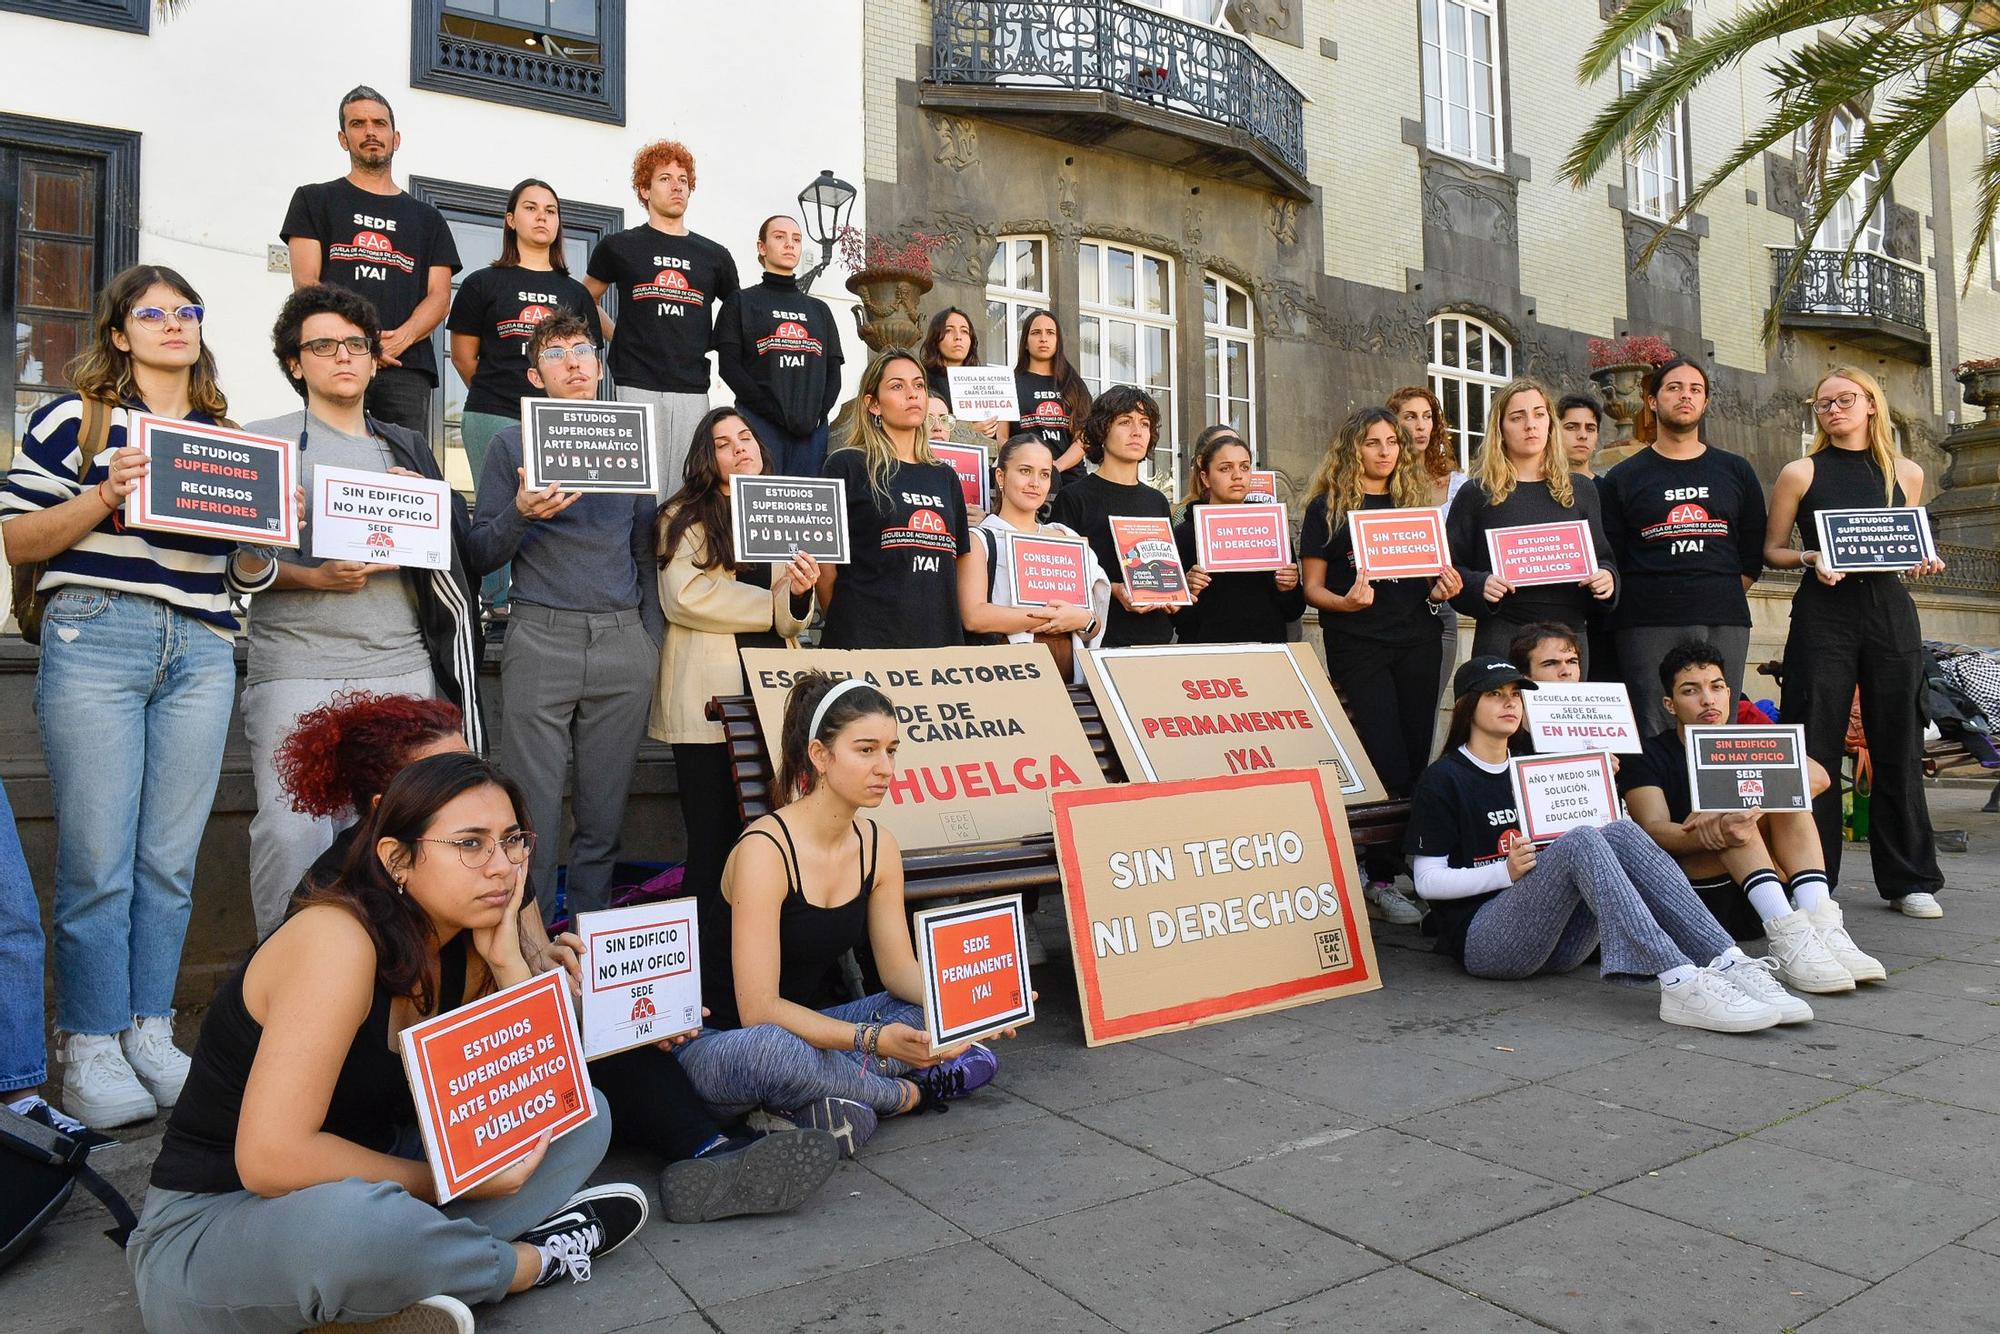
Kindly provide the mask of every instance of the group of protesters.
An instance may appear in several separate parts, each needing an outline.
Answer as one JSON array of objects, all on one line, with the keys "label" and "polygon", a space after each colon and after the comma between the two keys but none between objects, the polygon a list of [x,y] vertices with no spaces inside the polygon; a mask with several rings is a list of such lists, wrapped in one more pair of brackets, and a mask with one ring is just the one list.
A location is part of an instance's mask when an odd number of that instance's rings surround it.
[{"label": "group of protesters", "polygon": [[[35,701],[55,799],[57,849],[53,946],[64,1111],[46,1104],[38,910],[17,845],[0,851],[10,942],[33,940],[33,966],[10,967],[0,1097],[80,1139],[171,1112],[130,1258],[150,1330],[277,1329],[397,1318],[405,1329],[470,1330],[469,1306],[589,1271],[646,1221],[647,1193],[628,1183],[585,1185],[614,1136],[661,1161],[660,1204],[676,1223],[795,1208],[888,1117],[947,1105],[996,1077],[987,1044],[930,1048],[895,837],[871,817],[895,775],[896,708],[873,685],[804,672],[786,699],[773,812],[743,827],[711,698],[744,692],[744,647],[921,648],[1038,641],[1072,680],[1092,648],[1285,641],[1314,607],[1329,667],[1383,786],[1415,801],[1406,849],[1368,850],[1368,911],[1428,931],[1475,976],[1510,979],[1580,966],[1659,981],[1663,1020],[1729,1032],[1811,1019],[1804,1000],[1884,976],[1848,935],[1838,903],[1841,758],[1856,687],[1874,761],[1871,846],[1879,895],[1909,916],[1938,917],[1941,880],[1920,781],[1918,616],[1898,576],[1833,573],[1817,552],[1816,511],[1922,503],[1923,471],[1897,453],[1880,385],[1852,367],[1822,377],[1814,443],[1766,495],[1749,463],[1702,440],[1709,374],[1686,358],[1656,366],[1645,385],[1652,443],[1596,478],[1599,404],[1522,379],[1497,391],[1467,472],[1436,394],[1404,387],[1342,422],[1311,482],[1293,565],[1245,574],[1201,569],[1196,511],[1246,502],[1258,458],[1249,433],[1221,423],[1199,433],[1178,505],[1153,472],[1162,412],[1140,388],[1087,390],[1050,311],[1027,316],[1015,368],[1019,421],[970,423],[953,416],[947,371],[982,364],[972,318],[940,310],[920,348],[878,352],[860,376],[850,431],[827,452],[843,357],[833,313],[798,287],[799,223],[774,214],[756,235],[761,281],[744,289],[726,247],[686,229],[695,158],[672,141],[641,149],[631,179],[646,221],[600,242],[581,281],[567,273],[557,191],[533,178],[510,194],[501,259],[450,290],[458,260],[443,218],[394,184],[394,112],[365,86],[339,104],[347,177],[299,189],[283,223],[295,283],[272,328],[272,352],[302,408],[243,428],[295,443],[302,463],[442,479],[429,435],[438,325],[468,391],[461,425],[475,496],[454,499],[448,567],[384,566],[127,526],[121,514],[149,463],[127,434],[135,414],[231,425],[198,290],[174,269],[141,263],[108,282],[68,393],[36,411],[0,497],[6,559],[35,580],[22,625],[42,646]],[[395,1041],[410,1024],[549,969],[579,970],[574,915],[609,906],[631,779],[644,736],[672,746],[688,840],[682,890],[701,904],[704,1020],[698,1031],[592,1063],[599,1116],[459,1199],[437,1205]],[[1782,720],[1803,722],[1817,789],[1812,814],[1693,812],[1680,729],[1736,719],[1750,637],[1748,590],[1765,568],[1806,570],[1792,608]],[[1522,744],[1524,691],[1582,678],[1624,682],[1649,742],[1620,766],[1630,818],[1538,846],[1517,835],[1506,758]],[[238,637],[248,644],[241,703],[256,792],[249,875],[259,946],[216,994],[192,1058],[174,1044],[172,1004],[199,850],[233,709]],[[608,368],[620,399],[648,404],[659,453],[657,495],[582,493],[527,485],[520,399],[599,399]],[[731,546],[731,479],[777,473],[842,479],[851,562],[739,563]],[[1442,507],[1451,560],[1435,578],[1372,581],[1355,560],[1350,514]],[[1489,569],[1488,531],[1562,519],[1587,523],[1597,569],[1575,585],[1516,587]],[[1088,601],[1018,606],[1001,540],[1019,532],[1085,539]],[[1172,522],[1188,605],[1131,597],[1112,518]],[[989,445],[991,508],[978,511],[934,441]],[[479,707],[482,642],[504,626],[497,720]],[[710,353],[736,401],[710,406]],[[1461,614],[1476,626],[1456,671]]]}]

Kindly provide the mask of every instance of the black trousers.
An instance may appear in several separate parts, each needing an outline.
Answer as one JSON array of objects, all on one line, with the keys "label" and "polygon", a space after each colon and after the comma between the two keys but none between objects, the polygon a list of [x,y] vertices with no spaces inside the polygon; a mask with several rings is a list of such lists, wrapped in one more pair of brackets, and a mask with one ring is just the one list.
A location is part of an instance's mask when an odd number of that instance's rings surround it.
[{"label": "black trousers", "polygon": [[434,387],[429,378],[420,372],[403,367],[379,367],[366,392],[365,406],[368,413],[380,420],[404,426],[428,441],[431,422],[431,397]]},{"label": "black trousers", "polygon": [[672,745],[687,840],[683,893],[707,904],[719,896],[720,880],[728,855],[744,828],[731,775],[728,747],[725,743]]},{"label": "black trousers", "polygon": [[[1808,753],[1837,778],[1844,752],[1844,738],[1857,685],[1873,771],[1869,842],[1877,890],[1886,900],[1940,889],[1943,883],[1922,781],[1921,642],[1918,614],[1910,594],[1893,575],[1850,576],[1830,588],[1808,573],[1794,599],[1785,654],[1781,720],[1803,724]],[[1838,884],[1842,844],[1841,799],[1837,780],[1814,802],[1814,816],[1823,847],[1829,880]]]},{"label": "black trousers", "polygon": [[721,1131],[673,1053],[648,1045],[598,1059],[589,1065],[590,1079],[611,1104],[614,1143],[653,1152],[669,1163],[688,1158]]},{"label": "black trousers", "polygon": [[[1401,645],[1339,635],[1337,617],[1330,617],[1324,634],[1329,677],[1347,698],[1357,735],[1385,788],[1394,796],[1406,796],[1427,763],[1436,716],[1443,641],[1428,623],[1426,634]],[[1403,866],[1402,851],[1394,845],[1371,845],[1365,849],[1366,872],[1371,879],[1391,880]]]}]

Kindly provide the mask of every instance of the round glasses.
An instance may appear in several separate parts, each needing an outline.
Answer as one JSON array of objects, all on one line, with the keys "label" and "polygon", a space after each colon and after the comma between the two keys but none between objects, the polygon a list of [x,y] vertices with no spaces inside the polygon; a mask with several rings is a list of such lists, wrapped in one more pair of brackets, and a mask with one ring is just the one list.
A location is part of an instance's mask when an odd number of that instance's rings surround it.
[{"label": "round glasses", "polygon": [[1817,400],[1812,406],[1816,414],[1823,416],[1836,411],[1844,411],[1853,407],[1860,397],[1857,391],[1848,391],[1835,396]]},{"label": "round glasses", "polygon": [[497,839],[484,835],[470,835],[449,839],[420,837],[414,841],[443,845],[456,849],[461,864],[469,869],[481,869],[489,864],[496,848],[504,850],[507,860],[516,866],[528,861],[536,844],[536,835],[528,831],[517,831]]},{"label": "round glasses", "polygon": [[151,329],[157,329],[165,325],[170,317],[182,324],[201,324],[205,314],[205,307],[195,304],[183,304],[170,310],[155,306],[134,307],[128,314],[132,320]]},{"label": "round glasses", "polygon": [[584,364],[596,362],[600,354],[595,346],[587,342],[566,346],[552,346],[543,348],[539,354],[539,359],[544,365],[553,367],[567,363]]}]

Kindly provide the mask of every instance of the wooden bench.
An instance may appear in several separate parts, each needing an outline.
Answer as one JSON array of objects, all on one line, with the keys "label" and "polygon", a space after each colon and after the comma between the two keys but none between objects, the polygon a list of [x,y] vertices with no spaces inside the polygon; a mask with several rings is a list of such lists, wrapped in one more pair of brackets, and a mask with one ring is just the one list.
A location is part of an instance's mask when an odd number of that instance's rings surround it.
[{"label": "wooden bench", "polygon": [[[922,901],[981,895],[1061,890],[1052,834],[1014,842],[904,853],[906,899]],[[749,695],[714,698],[707,707],[707,717],[723,724],[739,807],[746,823],[774,809],[774,769]],[[1346,808],[1351,834],[1358,846],[1402,843],[1410,804],[1400,799]],[[1068,693],[1106,782],[1123,783],[1127,778],[1094,699],[1083,685],[1071,685]]]}]

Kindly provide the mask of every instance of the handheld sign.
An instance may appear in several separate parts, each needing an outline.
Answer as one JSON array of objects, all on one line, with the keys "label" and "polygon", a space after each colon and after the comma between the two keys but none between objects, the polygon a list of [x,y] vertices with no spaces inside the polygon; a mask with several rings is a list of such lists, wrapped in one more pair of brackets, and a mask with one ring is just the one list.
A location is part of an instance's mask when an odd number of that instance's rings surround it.
[{"label": "handheld sign", "polygon": [[1275,571],[1291,563],[1289,526],[1285,507],[1275,503],[1203,505],[1194,508],[1198,565],[1210,574],[1252,571]]},{"label": "handheld sign", "polygon": [[656,489],[652,412],[649,404],[612,401],[523,398],[521,404],[523,466],[528,487],[539,490],[552,484],[566,491],[601,493],[653,493]]},{"label": "handheld sign", "polygon": [[451,559],[450,488],[446,482],[315,464],[312,470],[314,491],[311,520],[309,524],[310,555],[319,559],[383,563],[434,569],[448,567]]},{"label": "handheld sign", "polygon": [[741,562],[788,562],[796,551],[805,551],[822,564],[845,564],[850,560],[844,481],[840,479],[738,476],[730,478],[734,560]]},{"label": "handheld sign", "polygon": [[953,416],[964,422],[1017,421],[1021,416],[1013,369],[1002,366],[956,366],[946,368]]},{"label": "handheld sign", "polygon": [[924,985],[925,1028],[932,1052],[973,1041],[1034,1021],[1034,1002],[1026,960],[1024,901],[1018,896],[922,910],[913,915],[917,958]]},{"label": "handheld sign", "polygon": [[1579,520],[1487,530],[1486,537],[1492,572],[1518,588],[1539,585],[1577,583],[1594,575],[1598,568],[1588,522]]},{"label": "handheld sign", "polygon": [[128,441],[147,456],[150,465],[124,503],[124,522],[134,527],[277,547],[299,546],[299,518],[296,491],[296,443],[225,428],[136,413],[129,420]]},{"label": "handheld sign", "polygon": [[1184,607],[1192,603],[1170,520],[1163,518],[1109,516],[1108,521],[1112,540],[1120,562],[1127,594],[1133,604]]},{"label": "handheld sign", "polygon": [[1729,811],[1756,808],[1769,811],[1808,810],[1811,806],[1810,784],[1802,725],[1718,725],[1684,727],[1693,811]]},{"label": "handheld sign", "polygon": [[1527,728],[1538,753],[1602,750],[1628,754],[1641,752],[1643,740],[1623,684],[1551,682],[1520,694],[1526,709]]},{"label": "handheld sign", "polygon": [[1435,580],[1450,563],[1443,512],[1435,507],[1363,511],[1353,509],[1348,516],[1357,568],[1372,581],[1419,577]]},{"label": "handheld sign", "polygon": [[1605,751],[1590,751],[1577,754],[1515,757],[1510,760],[1510,775],[1523,833],[1535,844],[1552,841],[1573,828],[1602,826],[1621,818],[1611,761]]},{"label": "handheld sign", "polygon": [[933,440],[930,444],[934,456],[940,461],[949,464],[957,474],[967,507],[990,512],[990,482],[991,472],[988,449],[981,445],[963,445]]},{"label": "handheld sign", "polygon": [[1903,572],[1936,557],[1927,509],[1920,506],[1899,508],[1819,510],[1815,517],[1823,568],[1836,573]]},{"label": "handheld sign", "polygon": [[1250,479],[1245,499],[1246,503],[1259,504],[1275,503],[1278,499],[1277,488],[1277,475],[1275,471],[1265,470],[1253,470],[1250,475]]},{"label": "handheld sign", "polygon": [[1032,608],[1059,601],[1084,609],[1091,606],[1087,546],[1081,539],[1015,533],[1005,539],[1012,598],[1008,606]]},{"label": "handheld sign", "polygon": [[701,1028],[701,971],[696,899],[686,898],[579,914],[576,928],[584,944],[581,1022],[584,1057],[589,1060]]},{"label": "handheld sign", "polygon": [[567,974],[557,968],[405,1029],[399,1039],[439,1204],[446,1203],[526,1157],[545,1130],[559,1137],[594,1118],[595,1110],[567,988]]}]

